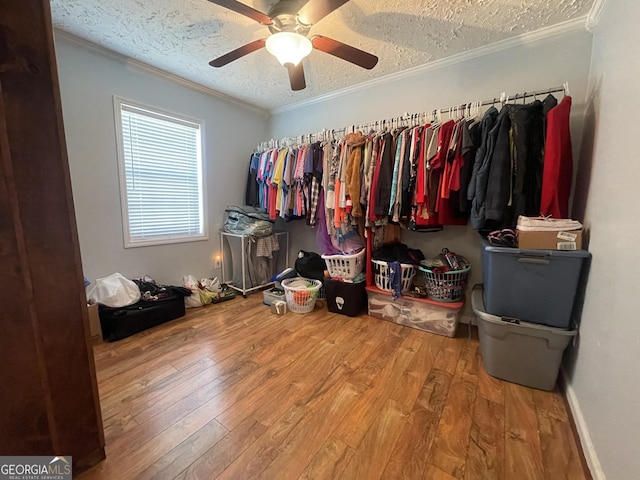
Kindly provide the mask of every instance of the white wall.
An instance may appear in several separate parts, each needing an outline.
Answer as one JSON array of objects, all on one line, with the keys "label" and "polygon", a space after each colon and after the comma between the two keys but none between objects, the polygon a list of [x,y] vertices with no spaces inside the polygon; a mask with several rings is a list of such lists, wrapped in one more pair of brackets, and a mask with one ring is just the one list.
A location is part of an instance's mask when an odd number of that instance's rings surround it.
[{"label": "white wall", "polygon": [[[87,50],[59,36],[55,39],[66,136],[75,206],[84,273],[91,281],[117,271],[130,278],[148,274],[161,283],[182,285],[183,274],[192,274],[199,278],[220,274],[212,269],[211,257],[220,250],[218,230],[225,205],[243,203],[248,163],[252,148],[267,135],[267,118],[264,114],[187,87],[135,67],[117,59]],[[205,140],[206,184],[208,200],[209,241],[124,249],[117,163],[113,94],[205,121]]]},{"label": "white wall", "polygon": [[[499,97],[501,92],[519,93],[559,86],[568,81],[573,98],[572,127],[574,137],[580,139],[584,100],[586,95],[591,51],[591,34],[582,30],[514,46],[508,49],[402,78],[271,116],[271,137],[277,138],[315,132],[324,128],[338,128],[351,124],[363,123],[398,116],[405,112],[416,113],[468,102]],[[471,283],[482,283],[479,236],[469,227],[445,227],[444,232],[421,234],[406,232],[402,240],[413,247],[421,248],[427,256],[436,255],[444,246],[466,256],[472,263]],[[293,233],[291,251],[301,248],[315,250],[315,238],[308,228],[300,224],[293,224],[288,227]],[[471,313],[468,304],[465,313]]]},{"label": "white wall", "polygon": [[[577,418],[582,419],[583,443],[592,443],[606,478],[617,480],[637,479],[640,474],[640,415],[637,408],[640,397],[638,366],[640,362],[640,322],[638,314],[638,270],[640,263],[638,208],[640,204],[640,165],[635,144],[640,103],[640,58],[635,51],[640,42],[637,20],[640,16],[640,4],[635,0],[617,0],[606,3],[594,36],[589,98],[590,107],[587,113],[580,172],[578,176],[575,211],[583,214],[590,236],[589,248],[593,258],[583,311],[579,346],[573,354],[568,370],[570,393],[576,401]],[[594,457],[594,478],[605,478],[597,475],[597,461]]]}]

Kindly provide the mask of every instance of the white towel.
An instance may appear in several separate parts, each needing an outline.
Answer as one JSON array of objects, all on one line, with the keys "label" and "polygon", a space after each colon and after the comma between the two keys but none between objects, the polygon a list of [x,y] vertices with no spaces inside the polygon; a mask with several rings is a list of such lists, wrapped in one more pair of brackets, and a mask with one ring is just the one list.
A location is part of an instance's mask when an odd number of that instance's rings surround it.
[{"label": "white towel", "polygon": [[519,216],[517,223],[517,230],[524,231],[555,231],[578,230],[582,229],[582,224],[578,221],[570,219],[554,219],[543,217],[531,217]]}]

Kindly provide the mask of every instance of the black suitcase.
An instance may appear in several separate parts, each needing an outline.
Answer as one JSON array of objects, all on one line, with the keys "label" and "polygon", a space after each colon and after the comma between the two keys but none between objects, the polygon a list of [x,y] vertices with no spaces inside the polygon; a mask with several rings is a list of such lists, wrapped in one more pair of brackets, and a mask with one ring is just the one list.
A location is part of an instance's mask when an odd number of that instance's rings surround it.
[{"label": "black suitcase", "polygon": [[99,315],[103,339],[108,342],[116,341],[152,327],[180,317],[185,315],[184,296],[172,293],[169,297],[153,301],[141,301],[125,307],[117,308],[111,308],[103,305],[99,305]]},{"label": "black suitcase", "polygon": [[337,313],[353,317],[357,316],[362,312],[367,309],[367,305],[366,282],[354,283],[344,282],[327,279],[324,284],[326,291],[326,297],[327,307],[330,312]]}]

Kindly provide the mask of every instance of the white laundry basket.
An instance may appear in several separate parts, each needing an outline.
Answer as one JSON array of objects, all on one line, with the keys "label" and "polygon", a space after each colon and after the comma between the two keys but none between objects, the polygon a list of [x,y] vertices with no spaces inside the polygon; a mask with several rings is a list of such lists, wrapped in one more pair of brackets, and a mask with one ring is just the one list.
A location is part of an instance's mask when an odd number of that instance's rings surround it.
[{"label": "white laundry basket", "polygon": [[[390,280],[390,273],[387,262],[376,260],[372,260],[374,267],[374,277],[376,286],[381,290],[391,292],[392,290],[392,286]],[[409,291],[411,284],[413,278],[416,270],[414,266],[410,264],[406,264],[402,263],[401,266],[402,271],[401,273],[402,293]]]},{"label": "white laundry basket", "polygon": [[365,258],[365,249],[363,249],[359,252],[351,255],[323,255],[322,258],[324,259],[331,278],[340,278],[346,280],[353,280],[363,270]]},{"label": "white laundry basket", "polygon": [[299,277],[282,280],[281,284],[285,291],[285,295],[288,309],[295,313],[308,313],[313,311],[320,290],[322,286],[322,282],[318,280]]}]

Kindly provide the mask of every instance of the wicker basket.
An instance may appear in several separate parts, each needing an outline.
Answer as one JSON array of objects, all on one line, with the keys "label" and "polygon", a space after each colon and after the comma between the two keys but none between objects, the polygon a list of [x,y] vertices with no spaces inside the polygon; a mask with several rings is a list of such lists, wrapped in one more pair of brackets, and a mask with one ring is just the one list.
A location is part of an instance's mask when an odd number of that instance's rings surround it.
[{"label": "wicker basket", "polygon": [[[387,262],[376,260],[372,260],[374,267],[374,277],[376,286],[381,290],[391,292],[393,289],[390,280],[390,273]],[[401,292],[406,293],[410,288],[412,280],[415,274],[415,268],[412,264],[403,264],[401,264],[402,273],[401,271],[402,285]]]},{"label": "wicker basket", "polygon": [[320,290],[322,286],[322,282],[318,280],[299,277],[282,280],[282,286],[285,291],[285,296],[289,310],[295,313],[308,313],[313,311]]},{"label": "wicker basket", "polygon": [[322,258],[324,259],[331,278],[340,278],[346,280],[352,280],[363,270],[365,258],[365,249],[363,249],[359,252],[351,255],[323,255]]},{"label": "wicker basket", "polygon": [[439,273],[435,273],[430,269],[422,266],[418,268],[423,275],[425,280],[428,296],[433,299],[443,302],[455,302],[460,300],[464,294],[467,283],[468,276],[471,270],[470,266],[462,270],[455,270]]}]

